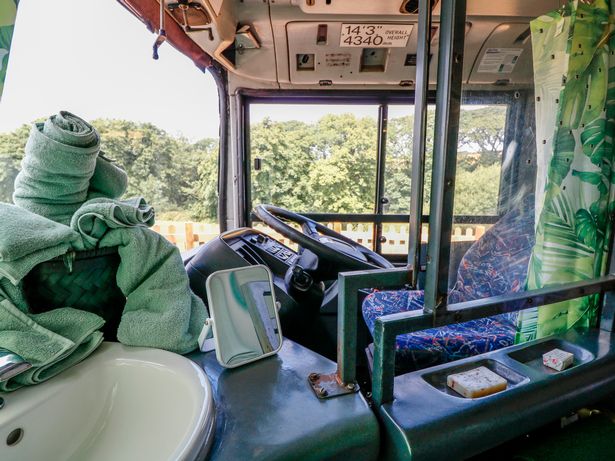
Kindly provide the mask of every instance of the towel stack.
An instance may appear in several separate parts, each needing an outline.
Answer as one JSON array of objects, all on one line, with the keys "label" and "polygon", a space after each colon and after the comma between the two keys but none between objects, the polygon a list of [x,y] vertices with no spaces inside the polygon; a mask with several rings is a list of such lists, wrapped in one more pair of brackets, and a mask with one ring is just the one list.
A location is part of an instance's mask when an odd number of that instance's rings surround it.
[{"label": "towel stack", "polygon": [[205,306],[190,290],[187,275],[178,249],[149,228],[154,222],[154,210],[140,197],[122,201],[118,200],[127,188],[127,175],[100,152],[98,133],[90,124],[69,112],[61,112],[42,123],[37,123],[32,128],[21,170],[16,179],[13,199],[16,205],[0,204],[0,347],[16,353],[32,364],[31,369],[0,385],[0,390],[8,391],[43,381],[86,358],[103,340],[99,331],[105,321],[96,314],[67,306],[40,314],[29,313],[22,287],[23,278],[37,265],[68,252],[96,248],[117,247],[121,259],[116,278],[117,284],[127,300],[117,334],[118,340],[127,345],[157,347],[180,353],[188,353],[197,346],[197,338],[206,316]]},{"label": "towel stack", "polygon": [[108,160],[104,155],[100,156],[100,145],[98,133],[92,126],[80,118],[68,112],[63,111],[56,115],[52,116],[43,123],[34,123],[26,147],[26,154],[22,163],[22,169],[16,178],[13,199],[16,205],[60,223],[68,225],[73,215],[82,204],[91,198],[104,197],[115,199],[120,197],[127,188],[127,174]]}]

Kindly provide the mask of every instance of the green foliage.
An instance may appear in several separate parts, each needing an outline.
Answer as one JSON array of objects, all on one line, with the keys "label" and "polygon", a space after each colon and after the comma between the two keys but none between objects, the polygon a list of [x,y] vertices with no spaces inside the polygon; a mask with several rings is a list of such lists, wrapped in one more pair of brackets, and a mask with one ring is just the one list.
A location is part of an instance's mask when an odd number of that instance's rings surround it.
[{"label": "green foliage", "polygon": [[[300,212],[372,213],[374,209],[376,176],[377,128],[375,119],[357,117],[352,114],[324,116],[314,124],[294,120],[279,122],[266,119],[250,127],[251,158],[260,159],[261,169],[251,171],[252,203],[270,203]],[[129,174],[128,196],[142,195],[157,208],[159,218],[216,221],[218,197],[218,141],[206,139],[193,143],[183,138],[174,137],[151,124],[121,120],[99,119],[92,122],[100,133],[102,150]],[[502,138],[505,109],[487,107],[462,113],[462,126],[457,179],[455,209],[456,214],[494,214],[497,207],[501,154],[496,140]],[[390,202],[386,212],[404,214],[409,211],[413,116],[389,119],[386,160],[385,193]],[[13,185],[30,127],[25,125],[14,132],[0,135],[0,201],[10,202]],[[432,158],[428,154],[426,162],[425,212],[428,213]],[[433,141],[433,111],[428,118],[427,153],[431,152]]]},{"label": "green foliage", "polygon": [[19,170],[30,128],[28,125],[24,125],[14,131],[6,134],[0,135],[0,202],[12,203],[13,182]]}]

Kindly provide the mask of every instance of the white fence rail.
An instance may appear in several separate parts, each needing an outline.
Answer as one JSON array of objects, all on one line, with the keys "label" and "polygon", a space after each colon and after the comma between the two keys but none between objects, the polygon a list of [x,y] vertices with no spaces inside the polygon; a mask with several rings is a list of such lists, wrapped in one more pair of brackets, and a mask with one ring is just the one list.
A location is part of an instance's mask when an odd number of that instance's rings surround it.
[{"label": "white fence rail", "polygon": [[[182,252],[204,244],[219,235],[219,224],[176,221],[159,221],[152,228],[178,247]],[[383,254],[408,254],[408,224],[400,223],[391,224],[386,222],[383,226],[383,235],[387,239],[382,244]],[[368,223],[350,223],[335,222],[327,223],[328,227],[362,245],[372,248],[373,225]],[[487,224],[462,224],[454,226],[452,241],[474,241],[480,238],[491,225]],[[296,246],[286,238],[262,224],[257,223],[253,227],[268,234],[290,247]],[[425,224],[422,229],[422,241],[426,243],[428,229]]]}]

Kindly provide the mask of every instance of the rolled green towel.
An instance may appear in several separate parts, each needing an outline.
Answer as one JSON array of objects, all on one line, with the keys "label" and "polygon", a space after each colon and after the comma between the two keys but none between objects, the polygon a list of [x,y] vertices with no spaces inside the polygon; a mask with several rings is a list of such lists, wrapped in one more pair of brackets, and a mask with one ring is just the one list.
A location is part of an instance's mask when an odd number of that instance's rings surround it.
[{"label": "rolled green towel", "polygon": [[20,310],[0,293],[0,347],[17,354],[32,364],[32,368],[5,382],[0,383],[0,391],[13,391],[23,386],[37,384],[54,376],[90,355],[102,341],[102,334],[98,331],[105,321],[95,314],[70,308],[60,308],[42,314],[28,315]]},{"label": "rolled green towel", "polygon": [[52,221],[14,205],[0,203],[0,277],[5,277],[15,284],[25,276],[35,266],[42,261],[54,258],[67,252],[70,248],[82,246],[82,239],[78,233],[69,227]]},{"label": "rolled green towel", "polygon": [[60,112],[60,114],[50,117],[46,122],[34,124],[27,142],[21,170],[16,178],[13,199],[16,205],[57,222],[68,225],[73,214],[87,198],[90,182],[95,170],[99,148],[99,139],[96,130],[85,121],[68,112]]},{"label": "rolled green towel", "polygon": [[101,150],[97,159],[94,173],[90,181],[90,189],[88,193],[88,199],[104,197],[116,199],[122,196],[126,191],[128,184],[128,177],[125,171],[119,167],[111,160],[106,157]]},{"label": "rolled green towel", "polygon": [[78,209],[71,219],[71,228],[81,233],[86,248],[95,248],[100,240],[108,230],[124,227],[146,226],[151,227],[154,223],[155,215],[154,208],[148,205],[143,197],[137,197],[123,201],[119,201],[102,198],[90,200]]}]

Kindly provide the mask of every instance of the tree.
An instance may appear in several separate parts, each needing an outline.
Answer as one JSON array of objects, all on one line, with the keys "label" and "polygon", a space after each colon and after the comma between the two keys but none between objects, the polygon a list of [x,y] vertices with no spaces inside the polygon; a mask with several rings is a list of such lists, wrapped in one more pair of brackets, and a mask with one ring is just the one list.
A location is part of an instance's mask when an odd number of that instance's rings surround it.
[{"label": "tree", "polygon": [[494,105],[480,108],[481,109],[469,109],[463,110],[460,118],[459,141],[459,145],[460,149],[472,152],[485,153],[490,153],[494,155],[498,155],[502,152],[504,140],[504,131],[507,107]]},{"label": "tree", "polygon": [[0,135],[0,202],[12,203],[12,196],[14,180],[20,168],[20,162],[23,157],[26,143],[31,127],[28,125],[24,125],[12,132]]},{"label": "tree", "polygon": [[357,118],[351,114],[325,116],[317,122],[315,142],[317,161],[309,173],[310,194],[313,211],[345,213],[373,213],[375,190],[377,141],[376,121],[369,118]]},{"label": "tree", "polygon": [[316,157],[313,147],[316,131],[314,127],[300,121],[274,122],[269,119],[264,120],[250,127],[250,147],[252,160],[260,159],[261,166],[259,170],[253,169],[251,174],[252,184],[252,200],[254,204],[271,204],[303,212],[306,204],[312,203],[310,196],[309,183],[309,172],[314,164]]}]

